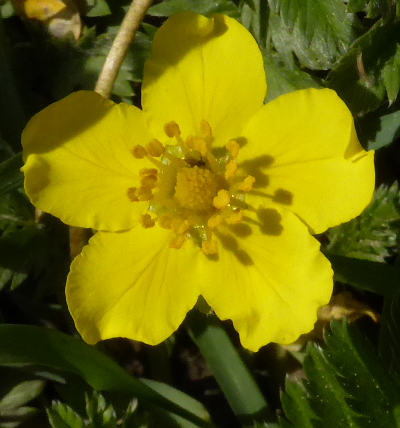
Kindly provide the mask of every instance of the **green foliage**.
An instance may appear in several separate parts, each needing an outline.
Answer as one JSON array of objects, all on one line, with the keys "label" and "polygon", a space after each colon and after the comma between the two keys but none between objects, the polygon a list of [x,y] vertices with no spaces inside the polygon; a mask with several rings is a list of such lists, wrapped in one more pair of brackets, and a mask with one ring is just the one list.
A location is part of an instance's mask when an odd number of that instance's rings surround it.
[{"label": "green foliage", "polygon": [[379,21],[353,43],[351,47],[332,69],[328,76],[328,85],[337,91],[347,104],[354,114],[363,114],[376,109],[386,101],[385,96],[387,92],[391,103],[396,99],[399,88],[398,76],[399,72],[398,45],[400,41],[400,22],[391,22],[386,25]]},{"label": "green foliage", "polygon": [[133,421],[132,416],[135,412],[137,408],[137,400],[131,400],[122,415],[118,415],[112,404],[108,404],[102,394],[95,392],[90,396],[87,393],[85,397],[86,405],[86,414],[83,418],[69,406],[58,401],[53,402],[51,408],[46,410],[52,428],[114,428],[121,427],[121,428],[138,426],[137,424],[138,420]]},{"label": "green foliage", "polygon": [[178,399],[168,398],[162,395],[162,391],[158,392],[157,386],[150,387],[144,382],[130,376],[120,368],[117,364],[95,349],[77,339],[54,330],[31,326],[13,325],[2,324],[0,328],[0,341],[3,345],[0,349],[0,366],[6,366],[23,367],[29,365],[42,366],[78,375],[96,390],[117,391],[135,396],[146,402],[170,412],[175,413],[202,426],[208,426],[208,414],[201,404],[195,400],[188,397],[185,402],[185,407],[181,407],[179,400],[180,394],[175,395]]},{"label": "green foliage", "polygon": [[334,254],[374,261],[382,262],[391,255],[398,245],[398,235],[400,231],[400,192],[396,181],[391,187],[382,186],[376,191],[372,202],[360,216],[347,223],[341,225],[330,230],[328,234],[330,242],[327,247],[327,251]]},{"label": "green foliage", "polygon": [[153,6],[148,11],[149,15],[161,17],[168,16],[183,11],[187,10],[206,15],[210,15],[214,13],[220,13],[235,17],[239,17],[239,12],[237,7],[232,1],[226,0],[205,0],[201,1],[193,0],[165,0]]},{"label": "green foliage", "polygon": [[353,30],[354,16],[346,12],[345,6],[342,0],[333,0],[328,2],[324,0],[269,0],[270,8],[269,21],[270,33],[274,47],[289,66],[293,66],[292,51],[296,55],[301,65],[313,69],[327,70],[339,57],[345,53],[354,37]]},{"label": "green foliage", "polygon": [[332,322],[331,327],[332,331],[325,334],[325,346],[321,347],[315,344],[309,344],[303,366],[307,379],[301,384],[286,383],[286,389],[282,396],[282,403],[285,415],[288,421],[282,421],[281,427],[341,427],[346,428],[350,426],[360,428],[369,426],[396,427],[395,409],[399,402],[400,392],[398,380],[389,375],[383,363],[372,346],[360,333],[354,326],[349,326],[345,323]]}]

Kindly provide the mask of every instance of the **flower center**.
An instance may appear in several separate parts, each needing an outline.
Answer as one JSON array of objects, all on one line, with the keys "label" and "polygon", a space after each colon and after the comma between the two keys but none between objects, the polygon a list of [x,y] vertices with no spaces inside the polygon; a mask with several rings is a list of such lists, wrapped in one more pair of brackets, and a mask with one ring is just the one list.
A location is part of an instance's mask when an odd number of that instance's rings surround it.
[{"label": "flower center", "polygon": [[156,222],[161,227],[172,230],[170,246],[179,249],[189,237],[198,243],[206,255],[217,254],[217,245],[212,235],[217,228],[225,224],[233,224],[241,222],[243,217],[243,209],[247,206],[244,202],[244,194],[252,189],[255,179],[251,176],[239,176],[236,160],[240,149],[238,142],[234,140],[227,142],[224,150],[218,150],[219,155],[215,156],[212,150],[212,131],[208,122],[202,121],[200,125],[200,135],[190,136],[183,140],[178,124],[174,122],[167,123],[164,128],[166,134],[170,141],[165,145],[154,139],[144,146],[138,145],[133,148],[132,153],[137,159],[146,158],[154,164],[155,168],[145,168],[139,171],[140,186],[127,188],[127,196],[133,202],[148,201],[148,212],[141,217],[141,225],[146,228],[154,226]]},{"label": "flower center", "polygon": [[217,181],[215,175],[209,169],[199,168],[196,164],[193,168],[185,167],[180,169],[176,177],[175,194],[175,198],[182,208],[185,208],[197,211],[206,211],[211,209],[213,205],[213,199],[216,195],[217,191]]}]

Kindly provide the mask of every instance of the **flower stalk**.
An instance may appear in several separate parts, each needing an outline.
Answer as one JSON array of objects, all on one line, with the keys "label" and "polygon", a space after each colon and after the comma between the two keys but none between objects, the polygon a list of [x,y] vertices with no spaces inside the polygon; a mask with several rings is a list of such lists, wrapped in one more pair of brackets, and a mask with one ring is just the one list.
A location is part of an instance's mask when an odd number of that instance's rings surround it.
[{"label": "flower stalk", "polygon": [[133,0],[126,14],[116,37],[108,54],[96,84],[95,91],[104,97],[109,98],[115,81],[119,72],[120,68],[125,57],[128,49],[148,9],[152,3],[152,0]]}]

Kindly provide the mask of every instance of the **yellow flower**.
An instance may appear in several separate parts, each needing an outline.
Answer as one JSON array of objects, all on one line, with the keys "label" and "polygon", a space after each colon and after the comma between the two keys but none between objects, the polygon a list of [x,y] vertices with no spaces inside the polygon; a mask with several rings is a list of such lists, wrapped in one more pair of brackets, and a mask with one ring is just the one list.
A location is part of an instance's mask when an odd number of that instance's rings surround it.
[{"label": "yellow flower", "polygon": [[358,215],[370,200],[374,185],[373,153],[364,151],[358,141],[350,112],[333,90],[303,90],[284,95],[265,105],[266,84],[262,56],[252,36],[234,19],[219,14],[209,18],[189,12],[183,12],[168,19],[155,35],[151,57],[145,65],[142,93],[142,110],[123,103],[117,105],[92,92],[77,92],[46,108],[31,120],[23,133],[25,190],[35,206],[58,217],[67,224],[99,230],[71,265],[66,292],[69,309],[82,336],[89,344],[118,335],[155,345],[175,331],[201,294],[221,319],[231,319],[245,348],[255,351],[268,342],[289,343],[313,328],[319,306],[328,303],[332,289],[332,273],[329,263],[319,250],[319,243],[309,232],[318,233]]}]

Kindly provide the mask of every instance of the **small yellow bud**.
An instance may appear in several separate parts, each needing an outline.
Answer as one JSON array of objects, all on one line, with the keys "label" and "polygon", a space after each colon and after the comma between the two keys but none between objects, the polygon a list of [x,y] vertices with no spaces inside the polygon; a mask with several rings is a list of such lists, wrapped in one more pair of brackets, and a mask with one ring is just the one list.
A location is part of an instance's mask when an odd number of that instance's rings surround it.
[{"label": "small yellow bud", "polygon": [[155,224],[155,222],[153,218],[148,214],[143,214],[142,216],[141,214],[140,221],[141,223],[144,228],[150,228],[154,226]]},{"label": "small yellow bud", "polygon": [[231,158],[235,159],[238,155],[240,148],[239,144],[234,140],[230,140],[225,146],[226,150],[229,152]]},{"label": "small yellow bud", "polygon": [[137,192],[137,188],[135,187],[131,187],[127,189],[127,195],[129,199],[133,202],[139,201]]},{"label": "small yellow bud", "polygon": [[205,255],[214,255],[218,253],[218,249],[216,241],[215,241],[211,239],[203,241],[202,242],[202,250]]},{"label": "small yellow bud", "polygon": [[200,124],[200,132],[203,137],[207,138],[212,136],[212,130],[210,125],[206,120],[202,120]]}]

